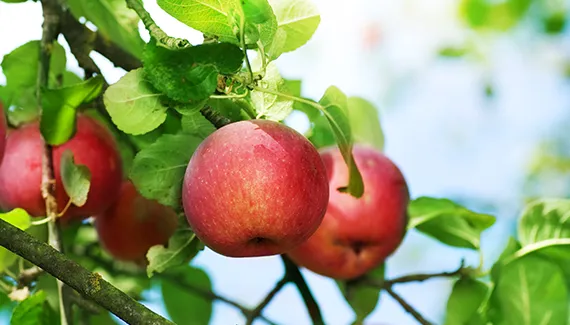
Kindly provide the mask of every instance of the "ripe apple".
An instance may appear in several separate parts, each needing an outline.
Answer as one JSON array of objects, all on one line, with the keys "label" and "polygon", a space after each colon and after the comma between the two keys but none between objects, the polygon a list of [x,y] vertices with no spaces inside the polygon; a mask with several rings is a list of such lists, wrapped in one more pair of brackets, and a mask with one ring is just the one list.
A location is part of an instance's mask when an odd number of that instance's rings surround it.
[{"label": "ripe apple", "polygon": [[284,253],[309,238],[318,227],[325,213],[329,195],[326,170],[317,150],[305,137],[286,125],[268,120],[246,120],[226,125],[213,133],[203,141],[194,153],[187,167],[184,179],[182,195],[184,210],[189,223],[200,240],[217,253],[230,257],[243,257],[266,256]]},{"label": "ripe apple", "polygon": [[[87,166],[91,173],[91,186],[85,205],[78,207],[72,204],[60,220],[65,223],[71,220],[78,220],[101,213],[110,206],[118,195],[122,178],[122,168],[119,151],[111,133],[95,120],[85,115],[79,115],[77,121],[77,130],[73,137],[64,144],[53,147],[54,174],[56,182],[56,197],[59,211],[62,211],[68,202],[69,198],[65,191],[61,180],[60,165],[61,157],[64,151],[69,150],[73,152],[75,163]],[[42,163],[43,141],[39,128],[39,122],[35,121],[16,129],[10,129],[8,133],[4,158],[0,166],[0,208],[9,209],[19,207],[24,209],[33,216],[46,216],[45,204],[41,194]]]},{"label": "ripe apple", "polygon": [[0,164],[2,161],[3,157],[5,148],[6,138],[6,132],[7,126],[6,122],[2,103],[0,101]]},{"label": "ripe apple", "polygon": [[141,195],[130,181],[123,181],[118,199],[103,213],[95,217],[95,225],[102,247],[111,255],[120,260],[137,262],[143,265],[146,261],[146,254],[149,248],[155,245],[165,245],[176,229],[178,224],[178,218],[176,212],[171,208],[163,205],[154,200],[148,199]]},{"label": "ripe apple", "polygon": [[354,158],[364,180],[365,190],[362,198],[355,198],[349,194],[340,192],[336,189],[348,183],[348,169],[337,147],[321,149],[320,153],[328,173],[330,185],[330,199],[326,214],[319,228],[311,238],[288,253],[289,257],[297,264],[319,274],[336,279],[352,279],[362,275],[379,265],[399,247],[405,234],[408,220],[407,211],[409,200],[409,192],[405,179],[398,167],[387,157],[375,149],[361,145],[356,145],[353,150]]}]

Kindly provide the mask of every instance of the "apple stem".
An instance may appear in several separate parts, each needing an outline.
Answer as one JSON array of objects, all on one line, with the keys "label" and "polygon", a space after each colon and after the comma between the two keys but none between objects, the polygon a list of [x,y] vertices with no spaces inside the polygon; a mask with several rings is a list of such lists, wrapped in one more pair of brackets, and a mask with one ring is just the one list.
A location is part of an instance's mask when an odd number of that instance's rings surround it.
[{"label": "apple stem", "polygon": [[324,325],[324,321],[318,304],[313,296],[309,287],[299,269],[297,265],[293,262],[285,255],[281,255],[282,260],[284,264],[286,272],[286,276],[296,285],[302,297],[307,308],[309,314],[314,325]]},{"label": "apple stem", "polygon": [[218,129],[231,123],[232,123],[232,121],[219,113],[213,110],[210,105],[205,105],[200,111],[203,116],[209,121]]},{"label": "apple stem", "polygon": [[117,316],[128,324],[142,324],[175,325],[172,322],[155,313],[106,281],[98,273],[93,273],[83,267],[57,250],[18,228],[1,219],[0,220],[0,246],[4,247],[10,251],[24,258],[66,284],[85,297],[93,301]]}]

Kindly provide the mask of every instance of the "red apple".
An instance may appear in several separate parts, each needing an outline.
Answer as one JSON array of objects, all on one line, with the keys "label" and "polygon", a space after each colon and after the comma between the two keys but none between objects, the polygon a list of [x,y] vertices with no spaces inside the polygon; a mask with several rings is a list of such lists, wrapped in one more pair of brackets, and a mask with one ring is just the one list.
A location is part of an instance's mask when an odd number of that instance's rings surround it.
[{"label": "red apple", "polygon": [[329,195],[326,170],[316,148],[303,136],[288,126],[277,122],[265,120],[249,120],[229,124],[216,131],[203,141],[194,153],[187,168],[184,179],[182,196],[184,209],[188,221],[198,237],[206,245],[220,254],[230,257],[242,257],[265,256],[284,253],[309,238],[318,227],[325,213]]},{"label": "red apple", "polygon": [[6,132],[7,126],[5,117],[2,103],[0,101],[0,163],[2,162],[5,148],[6,138]]},{"label": "red apple", "polygon": [[95,217],[95,226],[102,246],[109,254],[118,259],[126,261],[133,261],[142,264],[146,263],[146,254],[149,248],[155,245],[165,245],[176,229],[178,224],[178,218],[176,213],[172,208],[162,205],[156,201],[148,199],[140,195],[134,185],[129,181],[123,181],[118,199],[105,212]]},{"label": "red apple", "polygon": [[387,157],[373,148],[358,145],[353,148],[354,158],[364,180],[365,190],[362,198],[356,198],[346,193],[340,192],[336,189],[348,183],[348,169],[338,148],[327,148],[319,151],[327,169],[330,185],[330,199],[327,212],[321,225],[312,237],[288,253],[289,257],[297,264],[319,274],[336,279],[351,279],[361,276],[380,264],[399,247],[405,234],[408,220],[407,211],[409,200],[409,191],[403,175],[396,165]]},{"label": "red apple", "polygon": [[[60,172],[60,160],[64,151],[69,150],[73,152],[75,163],[87,166],[91,173],[91,185],[86,204],[80,207],[72,205],[62,217],[61,221],[65,222],[80,219],[101,213],[110,206],[118,195],[122,179],[122,166],[118,149],[111,133],[95,120],[87,116],[79,115],[77,121],[77,130],[74,136],[64,144],[53,147],[54,172],[56,181],[56,197],[59,211],[63,210],[69,199],[63,187]],[[46,216],[45,204],[41,194],[42,163],[43,141],[39,128],[38,121],[8,131],[7,141],[4,158],[0,166],[0,208],[9,209],[19,207],[24,209],[33,216]]]}]

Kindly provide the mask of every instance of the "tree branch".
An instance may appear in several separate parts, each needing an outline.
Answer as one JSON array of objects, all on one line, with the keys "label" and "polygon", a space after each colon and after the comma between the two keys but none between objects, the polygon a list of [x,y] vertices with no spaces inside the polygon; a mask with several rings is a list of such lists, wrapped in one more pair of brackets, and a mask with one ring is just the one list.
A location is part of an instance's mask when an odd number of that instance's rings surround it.
[{"label": "tree branch", "polygon": [[127,71],[133,70],[142,66],[141,61],[130,53],[124,50],[98,32],[94,32],[78,21],[69,11],[65,11],[62,15],[61,30],[80,66],[88,72],[93,72],[101,74],[98,68],[89,56],[90,52],[94,50],[109,59],[116,67],[120,67]]},{"label": "tree branch", "polygon": [[396,293],[393,291],[391,287],[387,287],[386,289],[385,287],[386,292],[392,296],[396,301],[422,325],[434,325],[430,321],[426,320],[423,316],[410,305],[401,297]]},{"label": "tree branch", "polygon": [[275,296],[285,285],[291,281],[289,277],[286,273],[280,281],[276,283],[274,287],[267,295],[259,305],[253,310],[252,310],[247,318],[246,325],[252,325],[256,318],[260,316],[263,310],[271,301]]},{"label": "tree branch", "polygon": [[129,324],[174,325],[173,323],[155,313],[106,281],[98,274],[90,272],[58,251],[25,232],[0,219],[0,245],[31,262],[71,287],[84,296],[92,300],[118,317]]},{"label": "tree branch", "polygon": [[[253,311],[249,308],[237,302],[219,295],[214,292],[210,291],[186,282],[183,278],[173,274],[165,273],[155,273],[154,277],[161,280],[168,281],[188,291],[195,293],[205,299],[212,301],[219,301],[234,307],[242,312],[243,315],[247,318]],[[100,257],[95,255],[87,248],[81,255],[87,257],[97,264],[97,265],[114,274],[119,274],[131,276],[147,278],[146,272],[138,271],[131,269],[117,269],[112,261],[108,261]],[[258,318],[271,325],[277,324],[259,313]]]},{"label": "tree branch", "polygon": [[389,294],[409,313],[422,324],[433,324],[428,321],[415,309],[410,305],[400,296],[393,291],[393,286],[397,284],[413,282],[422,282],[434,278],[463,276],[469,274],[473,269],[464,266],[464,260],[462,260],[460,266],[454,271],[434,273],[416,274],[407,275],[387,280],[376,280],[365,277],[355,280],[359,284],[385,290]]},{"label": "tree branch", "polygon": [[156,39],[160,43],[166,47],[173,49],[178,49],[190,46],[192,45],[187,41],[188,40],[176,38],[168,36],[160,27],[159,28],[146,10],[145,10],[141,0],[126,0],[127,7],[134,10],[140,18],[152,37]]},{"label": "tree branch", "polygon": [[284,264],[287,276],[289,276],[291,280],[297,287],[302,297],[307,308],[309,314],[314,325],[324,325],[324,322],[319,306],[315,300],[303,276],[296,265],[285,255],[281,255],[282,260]]}]

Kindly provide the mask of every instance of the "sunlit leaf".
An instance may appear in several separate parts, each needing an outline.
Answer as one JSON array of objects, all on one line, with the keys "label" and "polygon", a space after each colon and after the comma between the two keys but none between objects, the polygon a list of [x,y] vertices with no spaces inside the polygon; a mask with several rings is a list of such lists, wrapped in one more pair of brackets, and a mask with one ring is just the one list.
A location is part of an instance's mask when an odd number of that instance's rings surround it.
[{"label": "sunlit leaf", "polygon": [[157,245],[150,248],[146,256],[149,262],[147,269],[147,274],[149,278],[155,273],[161,273],[168,269],[180,266],[187,263],[196,256],[199,251],[203,249],[203,245],[193,232],[189,229],[178,229],[170,239],[167,246]]},{"label": "sunlit leaf", "polygon": [[88,167],[84,165],[79,165],[75,164],[72,150],[67,150],[62,153],[60,164],[61,176],[64,189],[73,204],[80,207],[84,205],[87,200],[91,182],[91,173]]},{"label": "sunlit leaf", "polygon": [[115,125],[124,132],[135,135],[147,133],[155,129],[165,121],[167,108],[161,103],[160,98],[161,94],[154,90],[147,80],[143,70],[141,68],[131,71],[125,75],[116,83],[112,85],[105,91],[104,98],[105,106]]},{"label": "sunlit leaf", "polygon": [[450,200],[426,197],[421,197],[411,201],[408,209],[410,220],[409,218],[408,229],[414,228],[448,245],[474,249],[479,249],[481,233],[494,224],[495,220],[493,216],[472,211]]},{"label": "sunlit leaf", "polygon": [[347,111],[348,107],[347,96],[337,88],[331,85],[327,90],[319,102],[324,109],[324,113],[330,125],[341,153],[349,169],[349,178],[347,186],[338,190],[349,193],[358,198],[362,196],[364,191],[364,186],[361,174],[357,167],[352,154],[353,142],[352,133]]}]

